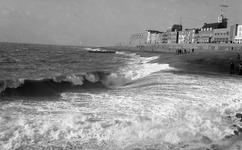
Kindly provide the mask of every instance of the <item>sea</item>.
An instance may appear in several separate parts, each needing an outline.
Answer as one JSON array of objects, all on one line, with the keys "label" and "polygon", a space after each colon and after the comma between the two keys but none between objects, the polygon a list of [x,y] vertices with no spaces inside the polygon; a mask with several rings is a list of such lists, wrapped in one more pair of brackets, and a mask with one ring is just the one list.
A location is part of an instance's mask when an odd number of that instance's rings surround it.
[{"label": "sea", "polygon": [[235,114],[242,111],[242,83],[240,78],[213,74],[193,74],[179,73],[178,68],[174,68],[167,64],[163,64],[157,61],[162,54],[146,55],[141,55],[135,52],[121,51],[114,53],[89,53],[88,51],[106,50],[104,48],[88,47],[7,43],[0,43],[0,150],[7,150],[136,150],[236,150],[242,148],[242,139],[240,135],[235,136],[234,131],[242,124]]}]

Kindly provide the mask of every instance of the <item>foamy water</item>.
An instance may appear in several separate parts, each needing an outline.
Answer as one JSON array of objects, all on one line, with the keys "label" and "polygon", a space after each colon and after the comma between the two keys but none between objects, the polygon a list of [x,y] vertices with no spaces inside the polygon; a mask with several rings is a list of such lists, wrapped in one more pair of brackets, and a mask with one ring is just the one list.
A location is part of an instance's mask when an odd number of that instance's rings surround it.
[{"label": "foamy water", "polygon": [[[181,149],[179,150],[204,149],[214,147],[233,150],[241,146],[240,138],[221,141],[225,136],[233,133],[232,124],[227,118],[228,115],[233,115],[241,110],[242,83],[240,79],[211,76],[189,75],[184,75],[174,74],[166,71],[175,70],[167,64],[149,63],[157,57],[144,58],[134,55],[126,64],[113,73],[109,75],[106,82],[113,87],[104,91],[94,92],[95,91],[79,92],[63,92],[59,98],[55,101],[51,100],[26,102],[21,100],[10,102],[1,102],[1,106],[0,129],[0,148],[8,150],[21,148],[25,149],[29,148],[36,149],[117,149],[157,149],[166,150]],[[75,83],[81,84],[79,77]],[[71,81],[77,78],[70,78]]]}]

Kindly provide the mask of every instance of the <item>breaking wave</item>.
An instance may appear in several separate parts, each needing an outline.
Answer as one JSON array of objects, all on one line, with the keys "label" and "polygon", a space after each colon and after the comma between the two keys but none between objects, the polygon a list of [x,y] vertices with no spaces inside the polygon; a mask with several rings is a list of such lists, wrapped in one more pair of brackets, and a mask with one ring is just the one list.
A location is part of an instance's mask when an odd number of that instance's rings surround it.
[{"label": "breaking wave", "polygon": [[50,78],[35,79],[25,78],[27,79],[20,78],[22,79],[12,79],[0,80],[0,95],[15,96],[47,96],[59,94],[63,92],[70,92],[74,90],[78,93],[78,89],[81,93],[84,90],[96,89],[103,90],[111,89],[118,86],[124,86],[133,82],[136,80],[143,78],[151,74],[162,70],[173,69],[167,64],[150,63],[150,61],[157,59],[159,57],[141,57],[137,55],[133,54],[126,54],[133,57],[127,62],[126,66],[120,67],[117,72],[114,73],[102,71],[97,71],[67,75],[63,75]]},{"label": "breaking wave", "polygon": [[63,76],[58,76],[53,78],[35,79],[23,79],[1,80],[0,83],[0,87],[1,95],[30,96],[36,96],[53,95],[66,91],[78,89],[88,90],[89,89],[109,89],[114,86],[127,84],[130,80],[129,80],[124,77],[120,77],[113,73],[98,71],[94,72],[91,72],[79,74]]}]

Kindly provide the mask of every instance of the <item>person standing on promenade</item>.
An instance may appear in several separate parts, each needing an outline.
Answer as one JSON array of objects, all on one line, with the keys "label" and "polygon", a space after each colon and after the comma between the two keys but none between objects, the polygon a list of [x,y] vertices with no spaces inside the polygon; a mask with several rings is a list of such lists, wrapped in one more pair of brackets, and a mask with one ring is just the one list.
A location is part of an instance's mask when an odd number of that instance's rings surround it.
[{"label": "person standing on promenade", "polygon": [[239,75],[242,75],[242,66],[240,62],[239,65]]},{"label": "person standing on promenade", "polygon": [[240,64],[240,55],[241,54],[237,53],[237,59]]},{"label": "person standing on promenade", "polygon": [[230,74],[234,74],[234,64],[235,63],[231,62],[230,67]]}]

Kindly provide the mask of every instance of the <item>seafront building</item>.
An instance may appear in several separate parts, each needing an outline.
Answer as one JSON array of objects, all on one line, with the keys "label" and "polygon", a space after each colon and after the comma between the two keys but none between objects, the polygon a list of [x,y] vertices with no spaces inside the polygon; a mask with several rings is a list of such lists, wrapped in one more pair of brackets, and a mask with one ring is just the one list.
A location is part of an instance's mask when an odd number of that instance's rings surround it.
[{"label": "seafront building", "polygon": [[186,29],[183,31],[179,31],[178,38],[178,43],[184,43],[186,44],[197,43],[198,33],[200,30],[201,29],[197,29],[193,28],[195,29]]},{"label": "seafront building", "polygon": [[161,43],[162,35],[163,32],[158,31],[154,30],[147,30],[148,34],[147,39],[147,43],[152,44],[157,44]]},{"label": "seafront building", "polygon": [[167,43],[171,44],[174,43],[178,43],[178,37],[179,35],[178,36],[179,33],[177,32],[182,31],[182,25],[180,24],[181,25],[175,24],[168,30],[167,31]]},{"label": "seafront building", "polygon": [[174,31],[169,33],[169,37],[167,43],[171,44],[178,43],[178,31]]},{"label": "seafront building", "polygon": [[242,25],[236,24],[235,24],[231,26],[230,29],[230,38],[232,42],[241,44],[242,42]]},{"label": "seafront building", "polygon": [[225,18],[222,14],[221,17],[218,17],[218,22],[214,23],[204,23],[204,25],[201,29],[198,34],[199,34],[198,37],[198,43],[212,43],[212,37],[214,34],[214,30],[217,29],[222,29],[227,28],[227,20],[229,19]]},{"label": "seafront building", "polygon": [[226,28],[222,29],[214,29],[214,31],[212,37],[212,43],[230,43],[230,30],[229,28]]},{"label": "seafront building", "polygon": [[145,33],[140,33],[132,34],[129,41],[129,44],[146,44],[148,34],[146,33],[148,32],[143,32]]},{"label": "seafront building", "polygon": [[145,32],[131,35],[129,42],[129,44],[141,45],[148,44],[160,44],[164,43],[169,44],[181,44],[212,43],[242,43],[242,25],[236,24],[232,25],[229,27],[227,27],[227,21],[229,20],[222,15],[220,17],[219,15],[217,22],[211,23],[204,23],[204,25],[200,28],[195,28],[182,30],[182,25],[175,24],[165,32],[163,32],[156,30],[146,30]]},{"label": "seafront building", "polygon": [[157,44],[162,43],[162,33],[164,33],[159,31],[153,30],[147,30],[142,33],[132,34],[129,41],[129,44]]}]

